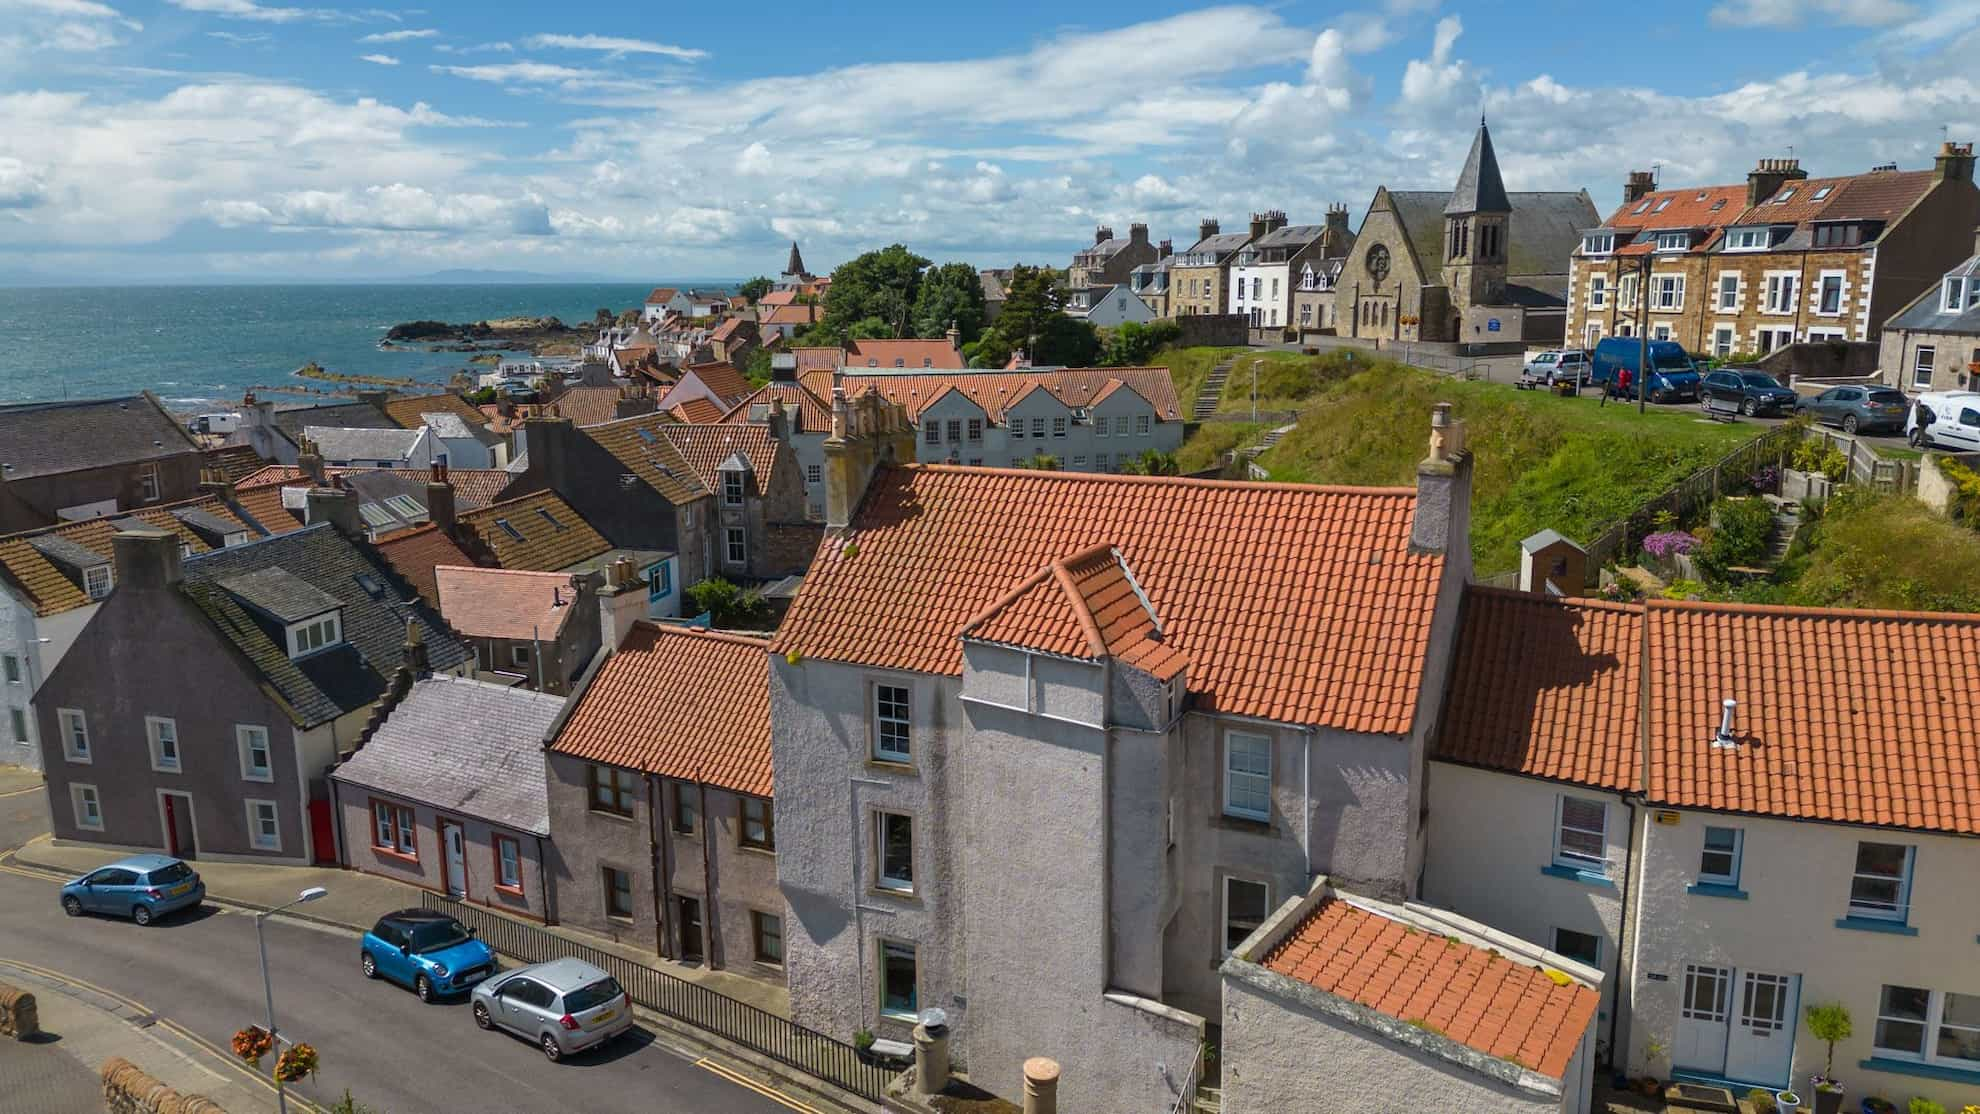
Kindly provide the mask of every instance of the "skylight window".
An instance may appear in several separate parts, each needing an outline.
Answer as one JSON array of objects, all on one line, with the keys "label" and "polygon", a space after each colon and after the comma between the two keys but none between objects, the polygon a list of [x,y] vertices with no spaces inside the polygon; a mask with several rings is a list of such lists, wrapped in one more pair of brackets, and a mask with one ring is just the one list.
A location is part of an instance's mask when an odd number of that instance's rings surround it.
[{"label": "skylight window", "polygon": [[1652,212],[1661,213],[1668,207],[1672,199],[1667,197],[1660,200]]},{"label": "skylight window", "polygon": [[500,518],[496,520],[496,524],[506,532],[514,539],[518,541],[525,540],[524,535],[506,518]]},{"label": "skylight window", "polygon": [[404,518],[417,518],[423,516],[426,512],[425,507],[410,495],[400,494],[386,498],[385,505]]},{"label": "skylight window", "polygon": [[377,529],[389,528],[395,525],[398,520],[378,503],[362,503],[359,509],[360,516],[368,526]]},{"label": "skylight window", "polygon": [[640,439],[648,445],[652,445],[657,443],[657,436],[649,429],[641,427],[636,431]]},{"label": "skylight window", "polygon": [[1828,186],[1821,186],[1811,196],[1811,200],[1821,200],[1827,197],[1832,191],[1832,187]]},{"label": "skylight window", "polygon": [[1710,207],[1710,211],[1716,212],[1723,208],[1727,202],[1724,198],[1716,199]]},{"label": "skylight window", "polygon": [[1793,186],[1782,191],[1775,200],[1774,204],[1785,204],[1793,197],[1797,190]]},{"label": "skylight window", "polygon": [[1632,211],[1632,215],[1639,215],[1648,211],[1652,203],[1651,199],[1645,199],[1637,208]]},{"label": "skylight window", "polygon": [[536,513],[543,518],[553,529],[561,530],[565,527],[552,515],[548,509],[539,507]]}]

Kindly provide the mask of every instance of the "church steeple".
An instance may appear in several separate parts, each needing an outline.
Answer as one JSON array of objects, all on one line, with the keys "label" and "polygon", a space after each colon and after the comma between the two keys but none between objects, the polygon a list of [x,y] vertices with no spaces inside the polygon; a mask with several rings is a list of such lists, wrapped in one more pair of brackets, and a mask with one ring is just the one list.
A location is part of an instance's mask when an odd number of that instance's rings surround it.
[{"label": "church steeple", "polygon": [[1503,183],[1489,131],[1482,116],[1468,156],[1444,211],[1448,215],[1479,213],[1510,213],[1511,207]]},{"label": "church steeple", "polygon": [[788,276],[807,276],[797,242],[793,240],[784,274]]},{"label": "church steeple", "polygon": [[1461,318],[1470,307],[1497,304],[1504,297],[1508,267],[1508,244],[1512,207],[1503,183],[1489,131],[1482,116],[1467,158],[1445,207],[1444,278],[1450,293],[1452,306]]}]

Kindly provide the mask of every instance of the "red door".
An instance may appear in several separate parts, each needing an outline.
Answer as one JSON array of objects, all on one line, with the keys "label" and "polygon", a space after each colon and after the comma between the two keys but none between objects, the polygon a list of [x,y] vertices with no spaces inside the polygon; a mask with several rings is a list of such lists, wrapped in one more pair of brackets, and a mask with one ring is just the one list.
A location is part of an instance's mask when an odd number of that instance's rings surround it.
[{"label": "red door", "polygon": [[177,813],[177,803],[175,795],[167,793],[163,797],[168,854],[174,857],[182,857],[179,832],[179,819]]},{"label": "red door", "polygon": [[310,800],[308,807],[314,856],[316,864],[336,864],[338,859],[331,806],[329,800]]},{"label": "red door", "polygon": [[196,857],[196,844],[190,802],[182,799],[181,794],[167,792],[162,795],[168,853],[174,857],[188,859]]}]

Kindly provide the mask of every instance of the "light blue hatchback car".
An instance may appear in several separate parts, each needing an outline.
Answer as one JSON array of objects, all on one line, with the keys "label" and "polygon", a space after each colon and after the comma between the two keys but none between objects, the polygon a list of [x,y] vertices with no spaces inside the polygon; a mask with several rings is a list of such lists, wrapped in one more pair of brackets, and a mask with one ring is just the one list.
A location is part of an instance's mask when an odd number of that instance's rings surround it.
[{"label": "light blue hatchback car", "polygon": [[199,905],[207,894],[201,877],[182,861],[165,855],[143,854],[116,861],[65,884],[61,892],[61,905],[71,917],[90,912],[130,918],[139,925],[148,925],[165,914]]},{"label": "light blue hatchback car", "polygon": [[360,967],[365,978],[386,978],[412,988],[423,1002],[431,1002],[438,997],[467,991],[499,969],[493,950],[455,919],[437,911],[409,908],[384,915],[361,939]]}]

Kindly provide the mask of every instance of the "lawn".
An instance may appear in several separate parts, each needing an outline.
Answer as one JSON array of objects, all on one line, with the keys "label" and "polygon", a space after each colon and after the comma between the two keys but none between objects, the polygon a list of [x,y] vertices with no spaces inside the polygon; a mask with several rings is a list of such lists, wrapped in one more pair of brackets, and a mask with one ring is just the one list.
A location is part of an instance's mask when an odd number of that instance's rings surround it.
[{"label": "lawn", "polygon": [[1268,427],[1261,423],[1256,425],[1246,422],[1220,422],[1204,422],[1195,433],[1184,442],[1177,454],[1178,470],[1185,474],[1212,468],[1219,464],[1224,453],[1238,447],[1257,441]]},{"label": "lawn", "polygon": [[1980,587],[1973,582],[1972,570],[1980,565],[1980,532],[1936,514],[1911,496],[1845,488],[1803,529],[1789,557],[1768,581],[1742,586],[1730,594],[1741,601],[1825,607],[1980,612]]}]

